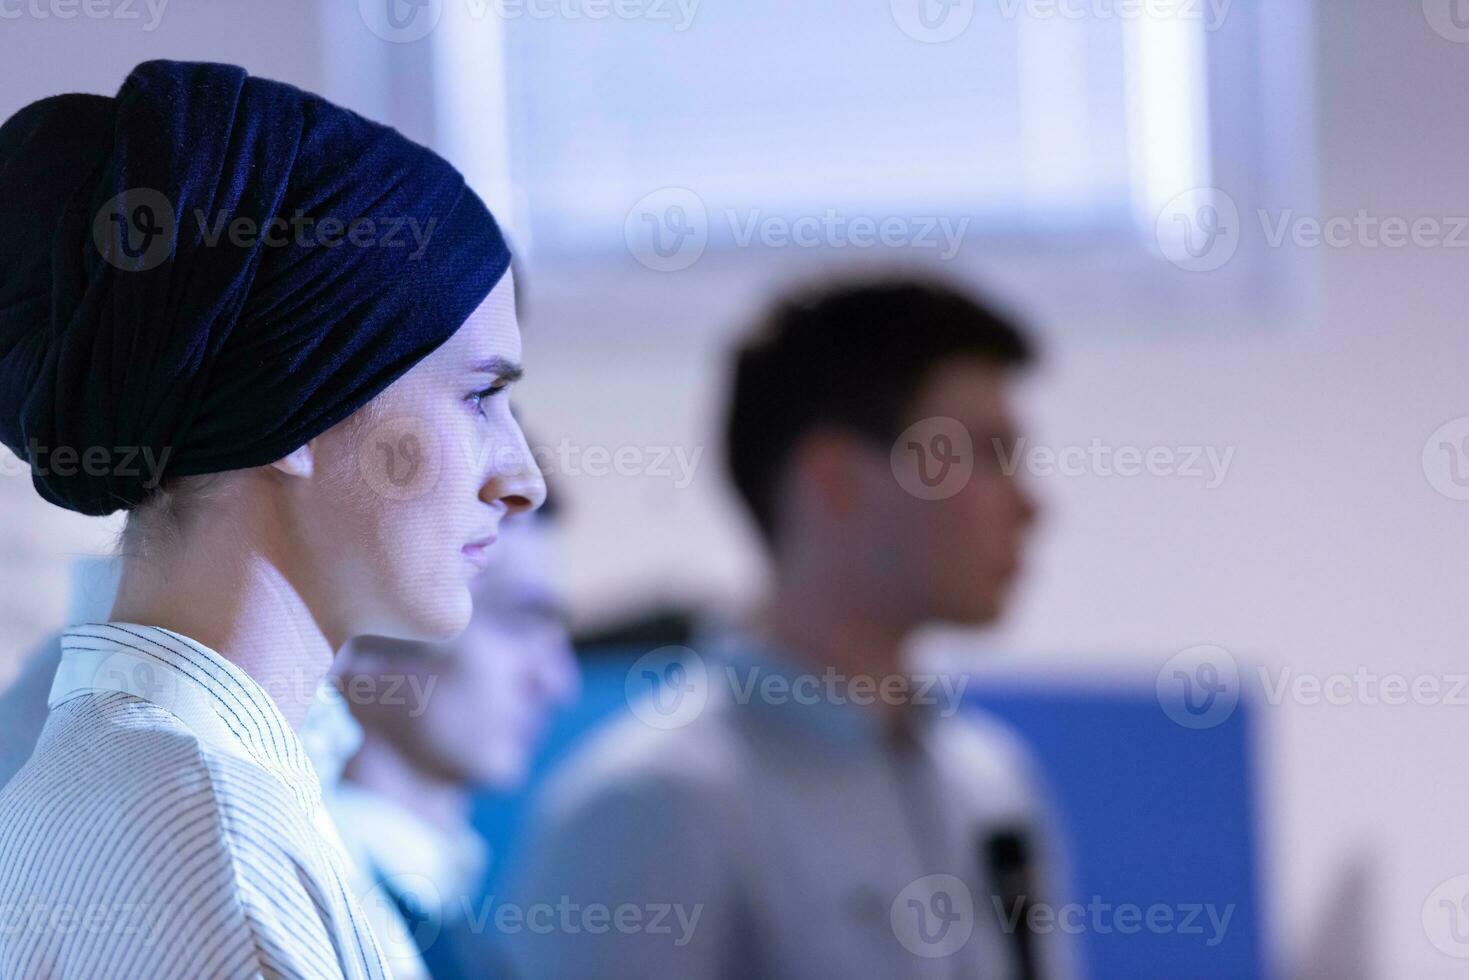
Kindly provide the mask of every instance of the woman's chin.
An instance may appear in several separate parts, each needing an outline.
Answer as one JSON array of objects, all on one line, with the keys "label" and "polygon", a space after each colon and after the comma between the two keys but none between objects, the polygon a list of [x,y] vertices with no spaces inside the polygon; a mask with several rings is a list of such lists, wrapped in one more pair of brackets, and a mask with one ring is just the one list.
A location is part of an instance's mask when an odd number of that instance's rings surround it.
[{"label": "woman's chin", "polygon": [[405,612],[403,630],[406,635],[400,638],[432,643],[441,643],[455,639],[466,629],[471,620],[473,608],[471,595],[466,585],[458,585],[451,588],[438,591],[433,596],[423,597],[411,604]]}]

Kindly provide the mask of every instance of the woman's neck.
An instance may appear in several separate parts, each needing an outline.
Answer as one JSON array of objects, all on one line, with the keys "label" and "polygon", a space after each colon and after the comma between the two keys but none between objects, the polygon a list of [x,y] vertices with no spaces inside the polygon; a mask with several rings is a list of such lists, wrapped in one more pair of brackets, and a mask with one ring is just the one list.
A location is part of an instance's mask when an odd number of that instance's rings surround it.
[{"label": "woman's neck", "polygon": [[219,520],[194,529],[174,545],[140,556],[125,557],[111,619],[167,628],[204,644],[246,672],[267,691],[292,727],[299,729],[339,646],[346,638],[334,642],[324,631],[292,579],[278,550],[269,547],[269,535],[246,532],[238,521]]}]

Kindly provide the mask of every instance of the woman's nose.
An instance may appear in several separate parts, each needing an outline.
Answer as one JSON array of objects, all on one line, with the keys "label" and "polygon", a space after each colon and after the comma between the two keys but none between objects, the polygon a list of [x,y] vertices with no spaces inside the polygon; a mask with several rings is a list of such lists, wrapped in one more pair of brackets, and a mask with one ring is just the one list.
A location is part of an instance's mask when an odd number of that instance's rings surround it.
[{"label": "woman's nose", "polygon": [[501,502],[506,506],[508,513],[518,513],[536,510],[545,502],[547,491],[545,480],[540,468],[522,435],[517,431],[515,435],[516,446],[503,465],[496,466],[482,489],[481,499],[488,503]]}]

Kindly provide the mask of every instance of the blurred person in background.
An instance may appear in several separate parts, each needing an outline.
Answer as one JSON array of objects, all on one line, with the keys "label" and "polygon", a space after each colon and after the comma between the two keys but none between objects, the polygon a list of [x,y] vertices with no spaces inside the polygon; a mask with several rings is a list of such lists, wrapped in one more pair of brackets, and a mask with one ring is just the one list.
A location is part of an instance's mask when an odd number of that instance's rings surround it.
[{"label": "blurred person in background", "polygon": [[[0,755],[0,788],[4,787],[29,758],[44,727],[49,710],[47,702],[62,653],[61,643],[63,630],[59,629],[48,635],[20,659],[20,671],[0,694]],[[113,556],[79,556],[73,560],[70,572],[71,594],[65,622],[72,623],[105,620],[114,600],[120,560]]]},{"label": "blurred person in background", "polygon": [[[1032,358],[1031,343],[1009,320],[956,289],[921,279],[837,283],[780,302],[736,356],[726,432],[729,470],[767,545],[773,574],[768,604],[748,633],[682,657],[644,656],[628,680],[650,692],[555,775],[543,797],[509,895],[528,919],[508,944],[520,976],[537,980],[581,978],[1062,977],[1071,973],[1058,933],[1031,935],[1027,910],[1056,895],[1058,847],[1027,752],[1005,728],[959,706],[955,678],[914,675],[905,664],[905,641],[928,622],[983,627],[1003,613],[1037,509],[1004,463],[1018,438],[1010,403],[1012,379]],[[532,910],[550,907],[537,926]]]},{"label": "blurred person in background", "polygon": [[327,802],[350,853],[375,890],[366,910],[377,920],[397,915],[408,929],[389,923],[379,929],[397,977],[499,977],[496,946],[475,905],[492,856],[469,820],[476,791],[515,789],[525,778],[551,713],[577,696],[580,675],[570,645],[556,550],[555,505],[549,500],[539,511],[505,519],[489,565],[473,582],[474,612],[468,629],[453,641],[428,646],[366,635],[347,644],[334,669],[338,687],[362,731],[361,744]]},{"label": "blurred person in background", "polygon": [[20,672],[0,694],[0,717],[4,719],[0,729],[0,788],[4,787],[31,756],[49,713],[48,697],[61,656],[61,632],[50,635],[24,656]]}]

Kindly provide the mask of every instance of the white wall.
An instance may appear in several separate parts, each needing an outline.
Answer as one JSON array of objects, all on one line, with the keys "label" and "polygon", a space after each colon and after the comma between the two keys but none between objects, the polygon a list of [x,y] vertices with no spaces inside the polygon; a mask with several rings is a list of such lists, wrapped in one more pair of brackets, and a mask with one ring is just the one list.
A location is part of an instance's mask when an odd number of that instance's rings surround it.
[{"label": "white wall", "polygon": [[[1466,249],[1324,249],[1321,322],[1271,336],[1166,344],[1062,349],[1039,406],[1041,430],[1060,442],[1102,434],[1139,443],[1206,442],[1238,446],[1234,467],[1222,489],[1057,481],[1052,487],[1054,518],[1030,589],[1007,639],[1033,650],[1106,650],[1137,658],[1211,641],[1272,670],[1349,675],[1360,668],[1415,677],[1468,673],[1469,505],[1435,493],[1420,464],[1424,442],[1441,423],[1469,413]],[[1463,976],[1465,968],[1426,941],[1422,905],[1440,881],[1469,871],[1469,772],[1456,751],[1469,741],[1469,706],[1305,705],[1286,702],[1263,711],[1275,930],[1300,960],[1328,902],[1365,902],[1370,933],[1362,941],[1375,976],[1425,978]],[[1464,164],[1469,146],[1461,100],[1469,84],[1469,45],[1451,43],[1430,30],[1418,3],[1338,0],[1318,6],[1322,215],[1469,216]],[[1364,896],[1337,891],[1361,853],[1366,867]]]}]

